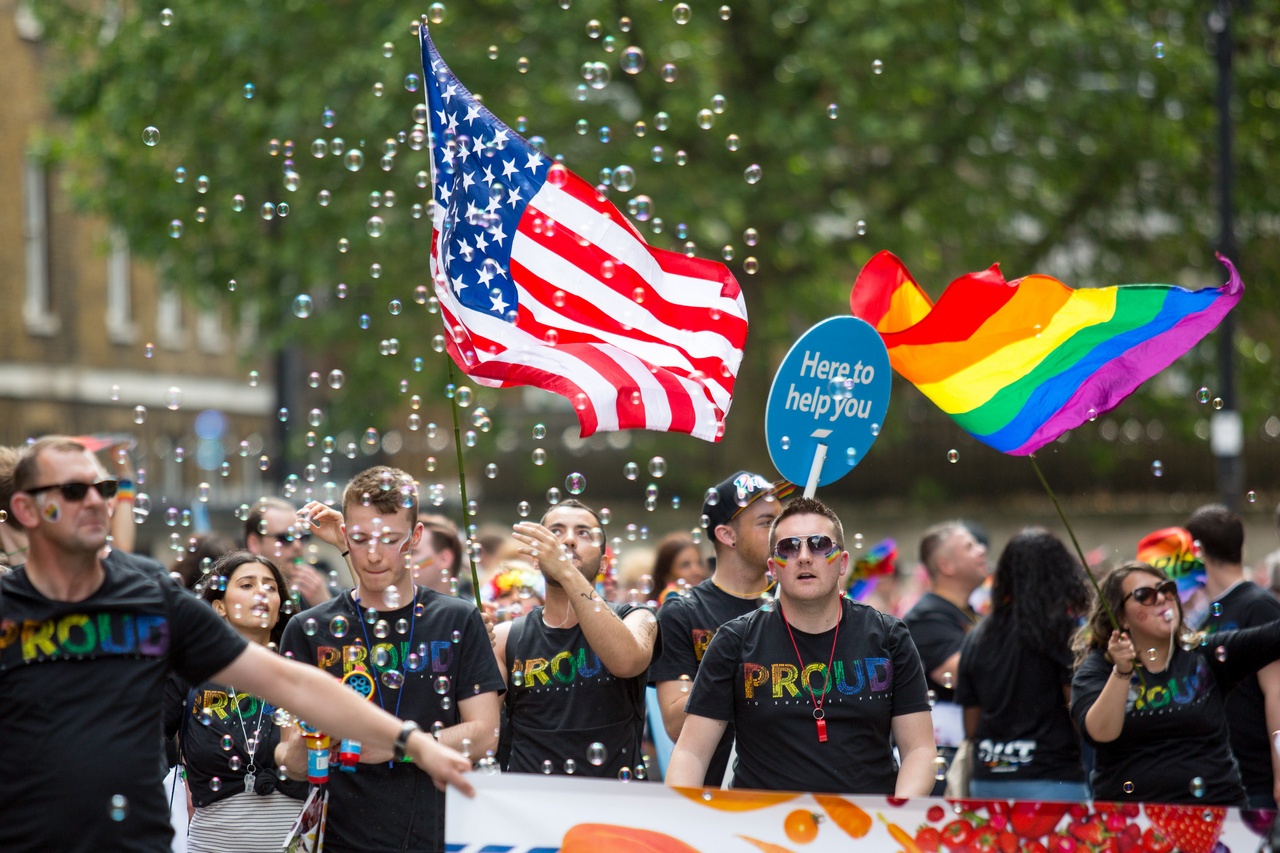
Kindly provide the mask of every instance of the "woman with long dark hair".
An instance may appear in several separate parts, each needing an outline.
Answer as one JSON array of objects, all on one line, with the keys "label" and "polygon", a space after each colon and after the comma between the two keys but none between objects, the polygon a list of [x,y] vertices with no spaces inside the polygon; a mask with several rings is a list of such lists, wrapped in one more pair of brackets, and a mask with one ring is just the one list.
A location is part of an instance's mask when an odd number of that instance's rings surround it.
[{"label": "woman with long dark hair", "polygon": [[1240,681],[1280,657],[1280,620],[1261,627],[1203,635],[1186,629],[1176,585],[1162,570],[1141,562],[1130,562],[1113,571],[1101,583],[1102,596],[1121,629],[1116,631],[1101,601],[1096,603],[1077,640],[1078,667],[1072,686],[1072,715],[1084,735],[1097,748],[1091,786],[1096,800],[1159,802],[1245,806],[1246,796],[1230,747],[1223,697]]},{"label": "woman with long dark hair", "polygon": [[[304,783],[279,780],[273,753],[281,735],[274,718],[275,709],[259,697],[238,693],[233,685],[202,684],[193,688],[173,675],[167,688],[165,718],[168,736],[178,735],[179,753],[194,810],[189,826],[188,849],[192,853],[235,849],[245,853],[276,852],[298,816],[309,786]],[[245,551],[233,551],[218,560],[197,586],[200,594],[237,632],[252,642],[274,647],[279,640],[288,616],[281,614],[282,592],[288,588],[280,571],[268,558]]]},{"label": "woman with long dark hair", "polygon": [[710,577],[710,572],[698,546],[689,535],[677,532],[664,537],[659,544],[656,552],[652,580],[653,595],[659,606],[671,596],[698,585]]},{"label": "woman with long dark hair", "polygon": [[1068,710],[1072,669],[1071,638],[1089,605],[1090,592],[1082,569],[1059,539],[1042,528],[1026,528],[1011,539],[1002,552],[994,572],[991,614],[966,637],[961,649],[956,698],[964,708],[966,736],[974,742],[975,756],[970,795],[981,798],[1078,801],[1088,797],[1077,737]]}]

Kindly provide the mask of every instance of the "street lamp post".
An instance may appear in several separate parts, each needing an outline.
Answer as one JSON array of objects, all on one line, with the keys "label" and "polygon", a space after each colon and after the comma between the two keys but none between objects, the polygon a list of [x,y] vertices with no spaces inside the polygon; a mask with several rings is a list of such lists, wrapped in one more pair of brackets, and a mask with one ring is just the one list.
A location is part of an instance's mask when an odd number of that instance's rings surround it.
[{"label": "street lamp post", "polygon": [[[1211,424],[1211,448],[1217,462],[1217,487],[1221,502],[1238,511],[1243,490],[1243,424],[1237,404],[1234,376],[1234,312],[1225,316],[1218,329],[1219,373],[1217,395],[1222,401],[1222,407],[1213,413]],[[1217,251],[1235,263],[1237,250],[1234,231],[1233,189],[1233,121],[1231,112],[1233,89],[1233,58],[1234,46],[1231,27],[1232,0],[1217,0],[1208,17],[1208,27],[1216,36],[1218,79],[1216,102],[1219,119],[1219,199],[1220,229]]]}]

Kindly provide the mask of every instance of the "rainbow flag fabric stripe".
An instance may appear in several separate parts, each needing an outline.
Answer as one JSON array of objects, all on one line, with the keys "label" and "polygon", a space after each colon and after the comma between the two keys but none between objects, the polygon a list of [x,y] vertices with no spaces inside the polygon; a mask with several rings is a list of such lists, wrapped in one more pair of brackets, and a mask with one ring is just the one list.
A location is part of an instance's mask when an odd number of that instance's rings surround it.
[{"label": "rainbow flag fabric stripe", "polygon": [[1234,266],[1220,255],[1229,277],[1223,286],[1192,291],[1166,284],[1124,285],[1092,289],[1072,289],[1052,277],[1034,274],[1006,283],[997,266],[953,280],[935,305],[897,257],[883,250],[867,263],[857,277],[850,295],[851,312],[875,327],[886,343],[892,366],[977,439],[1008,455],[1028,455],[1075,427],[1115,407],[1147,379],[1164,369],[1207,335],[1240,300],[1244,287]]}]

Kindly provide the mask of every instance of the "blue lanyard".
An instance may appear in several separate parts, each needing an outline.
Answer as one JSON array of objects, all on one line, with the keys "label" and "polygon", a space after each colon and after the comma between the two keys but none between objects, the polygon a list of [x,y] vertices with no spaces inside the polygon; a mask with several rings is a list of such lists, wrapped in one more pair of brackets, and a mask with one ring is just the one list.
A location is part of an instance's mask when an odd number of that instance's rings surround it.
[{"label": "blue lanyard", "polygon": [[[377,682],[377,668],[373,656],[374,649],[369,639],[366,622],[361,613],[361,606],[360,599],[352,592],[352,600],[355,605],[356,617],[362,629],[362,633],[365,640],[371,673]],[[417,587],[414,583],[413,590],[410,624],[408,638],[408,646],[412,648],[418,605],[417,596]],[[403,673],[405,661],[400,661],[402,672],[402,681],[398,691],[397,699],[393,713],[398,718],[402,698],[407,687],[407,677],[403,677]],[[382,698],[382,685],[375,683],[374,688],[381,709],[386,711],[385,705]],[[395,762],[391,761],[388,766],[393,767]]]}]

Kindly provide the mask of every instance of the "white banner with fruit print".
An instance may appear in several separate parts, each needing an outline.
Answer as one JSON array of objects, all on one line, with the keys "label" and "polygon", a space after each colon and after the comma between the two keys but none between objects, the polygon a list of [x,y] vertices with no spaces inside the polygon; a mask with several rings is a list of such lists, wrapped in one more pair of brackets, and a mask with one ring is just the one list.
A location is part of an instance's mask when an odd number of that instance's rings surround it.
[{"label": "white banner with fruit print", "polygon": [[659,784],[511,774],[489,775],[471,774],[477,793],[473,799],[448,791],[446,836],[450,853],[772,853],[810,853],[856,849],[913,853],[1010,853],[1021,850],[1042,853],[1173,853],[1252,853],[1258,849],[1274,813],[1189,805],[1022,803],[834,796],[777,792],[670,789]]}]

